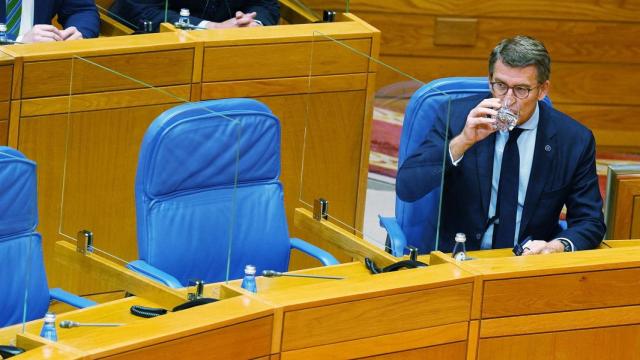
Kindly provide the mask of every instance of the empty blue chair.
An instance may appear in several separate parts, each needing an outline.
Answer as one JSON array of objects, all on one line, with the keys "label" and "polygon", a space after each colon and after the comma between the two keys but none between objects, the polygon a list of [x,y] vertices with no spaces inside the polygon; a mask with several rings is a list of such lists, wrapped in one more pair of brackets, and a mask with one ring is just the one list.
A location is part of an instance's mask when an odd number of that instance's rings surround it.
[{"label": "empty blue chair", "polygon": [[[490,92],[490,86],[486,77],[451,77],[434,80],[423,86],[413,94],[406,108],[402,131],[399,145],[398,164],[402,164],[426,138],[436,119],[437,109],[450,100]],[[396,199],[395,210],[395,217],[380,217],[380,224],[387,230],[387,250],[395,256],[402,256],[406,251],[407,246],[412,246],[418,248],[419,253],[428,253],[434,250],[436,245],[436,234],[438,223],[438,216],[440,189],[436,188],[422,198],[411,203]],[[551,103],[547,96],[544,101]]]},{"label": "empty blue chair", "polygon": [[34,231],[38,222],[36,165],[17,150],[0,145],[0,283],[2,287],[0,294],[0,327],[18,323],[24,320],[28,321],[43,317],[49,306],[50,300],[59,300],[77,307],[87,307],[96,303],[58,289],[48,289],[43,259],[41,235]]},{"label": "empty blue chair", "polygon": [[229,269],[229,279],[242,278],[245,265],[254,264],[258,271],[266,270],[287,271],[291,249],[298,249],[317,258],[325,265],[338,263],[330,254],[298,239],[289,238],[284,206],[282,186],[278,178],[280,171],[280,126],[278,120],[264,104],[251,99],[226,99],[180,105],[165,112],[155,119],[145,134],[140,151],[135,187],[139,260],[129,263],[129,268],[171,287],[186,287],[191,279],[213,282],[225,280]]}]

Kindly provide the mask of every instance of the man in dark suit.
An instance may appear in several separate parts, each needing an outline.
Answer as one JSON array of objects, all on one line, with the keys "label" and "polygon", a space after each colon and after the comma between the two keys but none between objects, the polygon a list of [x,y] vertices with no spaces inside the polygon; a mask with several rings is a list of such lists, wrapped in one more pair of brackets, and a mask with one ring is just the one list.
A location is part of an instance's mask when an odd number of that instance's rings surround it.
[{"label": "man in dark suit", "polygon": [[[248,27],[277,24],[279,19],[279,4],[277,0],[169,0],[166,15],[166,22],[176,23],[180,17],[179,11],[183,8],[190,9],[190,24],[211,29],[219,29],[239,27]],[[116,15],[123,18],[136,27],[144,21],[151,21],[153,30],[158,31],[160,23],[165,22],[165,0],[116,0],[110,9]]]},{"label": "man in dark suit", "polygon": [[[97,37],[99,33],[99,17],[94,0],[2,0],[5,2],[0,4],[0,19],[7,25],[9,38],[26,43],[61,41]],[[65,29],[60,30],[51,25],[53,17],[58,16],[57,20]]]},{"label": "man in dark suit", "polygon": [[[442,213],[440,224],[440,250],[449,251],[453,248],[455,233],[466,233],[468,250],[511,247],[526,240],[524,255],[590,249],[597,247],[604,236],[605,228],[595,163],[595,142],[591,131],[574,120],[541,101],[549,91],[550,58],[543,43],[529,37],[518,36],[503,41],[494,48],[489,60],[489,75],[491,93],[451,101],[449,126],[446,130],[447,106],[442,108],[433,127],[424,143],[402,164],[397,176],[396,189],[398,197],[405,201],[415,201],[440,185],[443,157],[445,153]],[[511,131],[498,129],[497,112],[506,97],[516,101],[511,107],[519,106],[518,126]],[[565,205],[568,229],[562,229],[557,222]]]}]

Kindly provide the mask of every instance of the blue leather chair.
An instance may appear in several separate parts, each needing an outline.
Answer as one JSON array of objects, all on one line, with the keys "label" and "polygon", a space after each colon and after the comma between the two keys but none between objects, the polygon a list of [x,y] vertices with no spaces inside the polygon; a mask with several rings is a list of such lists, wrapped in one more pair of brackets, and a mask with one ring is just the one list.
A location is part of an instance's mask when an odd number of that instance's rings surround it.
[{"label": "blue leather chair", "polygon": [[36,165],[17,150],[0,145],[0,283],[2,287],[0,294],[0,327],[43,317],[49,306],[50,300],[58,300],[77,307],[95,306],[95,302],[68,293],[61,289],[48,289],[42,254],[42,238],[35,230],[38,222]]},{"label": "blue leather chair", "polygon": [[278,120],[264,104],[248,99],[226,99],[180,105],[165,112],[155,119],[145,134],[140,151],[135,187],[139,260],[129,263],[129,268],[171,287],[189,286],[189,280],[220,281],[227,279],[242,278],[245,265],[254,264],[258,271],[266,270],[287,271],[291,249],[298,249],[319,259],[325,265],[338,264],[332,255],[301,240],[289,238],[284,206],[282,186],[278,178],[280,171],[280,126]]},{"label": "blue leather chair", "polygon": [[[452,77],[434,80],[423,86],[413,94],[406,108],[402,132],[399,145],[398,164],[402,164],[405,159],[424,141],[434,122],[437,109],[449,100],[489,92],[490,86],[486,77]],[[429,253],[435,249],[438,220],[440,189],[436,188],[431,192],[415,202],[411,203],[396,199],[395,210],[395,217],[380,217],[380,225],[386,229],[388,235],[387,240],[387,251],[396,256],[402,256],[406,251],[407,246],[412,246],[418,248],[419,253]],[[551,103],[547,96],[544,101]]]}]

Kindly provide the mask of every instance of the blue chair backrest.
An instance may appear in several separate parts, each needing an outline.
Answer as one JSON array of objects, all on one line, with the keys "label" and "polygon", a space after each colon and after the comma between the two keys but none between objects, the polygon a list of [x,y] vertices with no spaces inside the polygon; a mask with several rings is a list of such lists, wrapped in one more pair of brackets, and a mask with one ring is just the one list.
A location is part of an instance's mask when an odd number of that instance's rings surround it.
[{"label": "blue chair backrest", "polygon": [[0,294],[0,327],[21,322],[23,318],[24,305],[26,301],[26,321],[42,317],[49,307],[49,292],[43,262],[41,237],[35,231],[38,221],[36,166],[34,162],[29,160],[20,152],[11,148],[0,146],[0,283],[2,287]]},{"label": "blue chair backrest", "polygon": [[144,137],[140,153],[135,187],[139,258],[173,276],[186,286],[193,278],[209,282],[225,280],[230,242],[230,279],[242,278],[245,264],[254,264],[259,271],[266,269],[287,271],[290,248],[284,206],[282,186],[278,179],[280,171],[280,125],[278,120],[264,104],[249,99],[225,99],[180,105],[163,113],[151,124]]},{"label": "blue chair backrest", "polygon": [[[400,166],[404,161],[425,139],[433,125],[439,108],[449,100],[485,93],[489,93],[490,89],[487,77],[451,77],[434,80],[423,86],[413,94],[407,106],[405,114],[399,147],[398,162]],[[437,226],[440,189],[437,188],[422,198],[412,203],[405,202],[399,199],[396,200],[395,217],[407,240],[407,244],[418,248],[420,253],[427,253],[434,250]],[[550,103],[549,99],[545,97],[545,101]]]}]

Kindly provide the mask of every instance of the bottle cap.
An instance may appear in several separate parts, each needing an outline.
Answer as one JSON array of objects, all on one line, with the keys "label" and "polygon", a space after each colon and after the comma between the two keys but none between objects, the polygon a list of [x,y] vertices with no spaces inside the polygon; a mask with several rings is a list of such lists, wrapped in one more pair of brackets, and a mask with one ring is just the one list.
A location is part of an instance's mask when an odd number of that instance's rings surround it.
[{"label": "bottle cap", "polygon": [[466,242],[466,235],[463,233],[457,233],[455,236],[455,242],[461,243],[462,242]]},{"label": "bottle cap", "polygon": [[55,313],[49,312],[48,311],[45,315],[44,320],[47,321],[55,321],[56,316]]},{"label": "bottle cap", "polygon": [[182,17],[186,17],[190,16],[190,12],[188,8],[182,8],[180,11],[180,16]]},{"label": "bottle cap", "polygon": [[255,266],[251,265],[246,265],[244,271],[246,276],[247,275],[254,275],[256,274],[256,270]]}]

